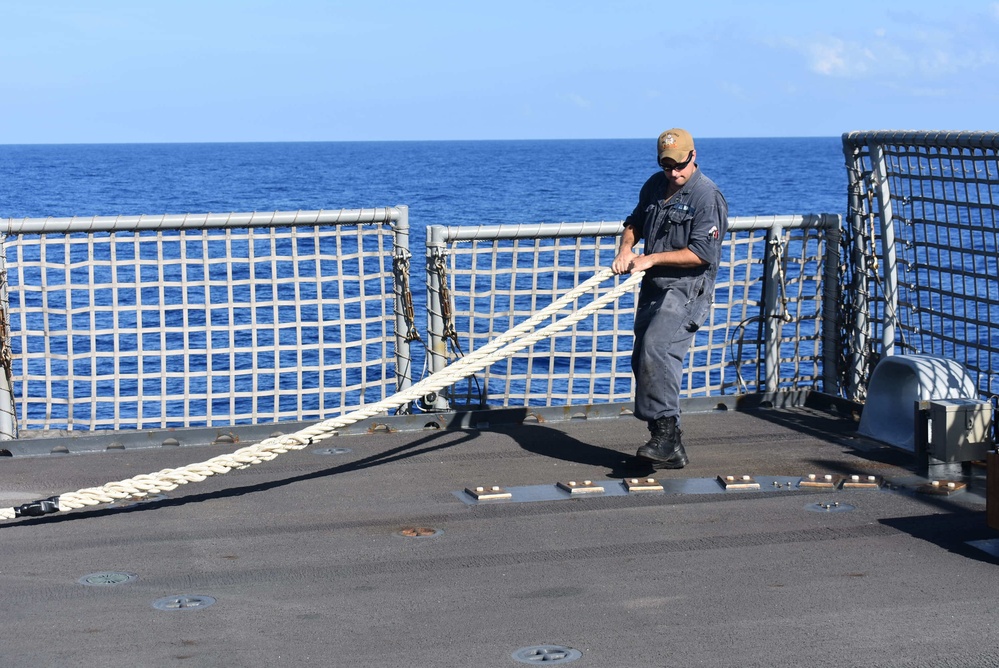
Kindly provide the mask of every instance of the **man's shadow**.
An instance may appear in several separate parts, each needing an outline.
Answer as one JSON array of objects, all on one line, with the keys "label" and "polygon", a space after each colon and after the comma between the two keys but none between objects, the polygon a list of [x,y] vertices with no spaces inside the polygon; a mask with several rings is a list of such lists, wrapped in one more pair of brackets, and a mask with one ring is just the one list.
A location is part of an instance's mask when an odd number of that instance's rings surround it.
[{"label": "man's shadow", "polygon": [[525,450],[546,457],[606,469],[609,478],[621,478],[653,475],[655,470],[649,462],[639,459],[631,454],[581,441],[562,431],[541,425],[523,425],[509,429],[508,434]]}]

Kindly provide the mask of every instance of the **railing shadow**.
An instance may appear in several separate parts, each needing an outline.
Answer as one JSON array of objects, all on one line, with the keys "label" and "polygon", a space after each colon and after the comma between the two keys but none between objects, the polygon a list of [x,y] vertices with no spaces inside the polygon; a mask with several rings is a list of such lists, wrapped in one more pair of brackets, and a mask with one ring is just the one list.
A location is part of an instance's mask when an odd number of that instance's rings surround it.
[{"label": "railing shadow", "polygon": [[857,431],[859,415],[855,415],[852,409],[844,403],[832,400],[825,402],[810,395],[803,406],[797,406],[789,410],[760,406],[744,412],[749,415],[780,428],[793,431],[842,447],[858,458],[915,471],[918,463],[912,453],[859,437]]},{"label": "railing shadow", "polygon": [[999,533],[987,526],[984,512],[969,512],[965,508],[964,512],[945,513],[880,519],[880,523],[913,537],[927,542],[958,556],[987,563],[999,565],[999,557],[967,544],[971,541],[999,539]]}]

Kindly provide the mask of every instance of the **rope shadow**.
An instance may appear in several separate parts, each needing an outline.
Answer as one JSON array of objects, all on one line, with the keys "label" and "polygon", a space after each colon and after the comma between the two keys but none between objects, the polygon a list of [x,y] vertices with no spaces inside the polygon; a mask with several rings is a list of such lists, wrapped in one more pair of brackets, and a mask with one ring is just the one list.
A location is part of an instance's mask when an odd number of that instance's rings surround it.
[{"label": "rope shadow", "polygon": [[[471,433],[446,443],[421,447],[451,432],[436,432],[415,441],[341,465],[284,479],[166,499],[140,502],[126,507],[105,506],[100,508],[80,509],[33,518],[22,518],[0,524],[0,529],[8,529],[13,527],[42,525],[129,513],[149,511],[161,508],[176,507],[213,500],[237,497],[271,490],[302,482],[363,470],[450,448],[474,440],[478,434]],[[269,462],[264,462],[256,466],[264,466]]]}]

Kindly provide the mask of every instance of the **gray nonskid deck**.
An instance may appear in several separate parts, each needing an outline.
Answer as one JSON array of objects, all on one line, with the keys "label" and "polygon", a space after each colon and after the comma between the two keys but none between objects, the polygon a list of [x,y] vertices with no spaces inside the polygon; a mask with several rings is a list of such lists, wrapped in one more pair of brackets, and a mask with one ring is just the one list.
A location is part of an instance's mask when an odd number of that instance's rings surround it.
[{"label": "gray nonskid deck", "polygon": [[[996,537],[986,526],[980,478],[961,494],[932,496],[912,492],[919,479],[906,454],[854,440],[850,418],[804,410],[692,413],[683,420],[691,466],[681,471],[646,471],[630,457],[647,433],[643,424],[629,417],[479,430],[409,432],[336,437],[311,448],[169,492],[161,499],[120,508],[105,506],[0,524],[4,666],[268,666],[272,665],[393,666],[520,665],[512,655],[533,646],[563,646],[579,651],[578,666],[856,665],[885,666],[999,665],[999,632],[991,622],[997,598],[995,559],[966,542]],[[206,446],[0,460],[0,492],[6,506],[209,458],[228,449]],[[593,480],[618,485],[630,475],[650,475],[664,482],[666,493],[615,494],[475,504],[458,497],[470,484],[546,490],[563,480]],[[748,475],[765,482],[797,479],[810,473],[879,475],[890,484],[875,490],[813,490],[762,485],[759,490],[724,491],[714,479],[720,475]],[[134,574],[122,584],[82,584],[85,575]],[[191,607],[155,608],[154,602],[187,596]],[[703,485],[703,493],[681,493],[684,486]]]}]

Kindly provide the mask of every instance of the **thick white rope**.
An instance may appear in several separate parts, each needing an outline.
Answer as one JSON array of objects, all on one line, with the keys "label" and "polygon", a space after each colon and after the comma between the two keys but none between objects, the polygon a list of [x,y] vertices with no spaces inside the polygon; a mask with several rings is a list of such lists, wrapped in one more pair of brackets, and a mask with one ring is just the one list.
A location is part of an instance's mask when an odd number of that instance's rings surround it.
[{"label": "thick white rope", "polygon": [[[338,429],[416,400],[431,392],[436,392],[537,342],[569,327],[632,289],[644,274],[638,272],[584,306],[542,328],[532,332],[541,322],[553,317],[568,305],[612,276],[609,267],[596,274],[527,320],[505,332],[481,348],[458,360],[439,372],[390,397],[347,414],[312,425],[292,434],[273,437],[203,462],[134,477],[124,480],[60,495],[46,501],[57,502],[59,512],[169,491],[189,482],[199,482],[213,475],[226,473],[235,468],[242,468],[276,458],[279,454],[300,449],[334,435]],[[0,509],[0,520],[14,519],[18,514],[15,508]]]}]

